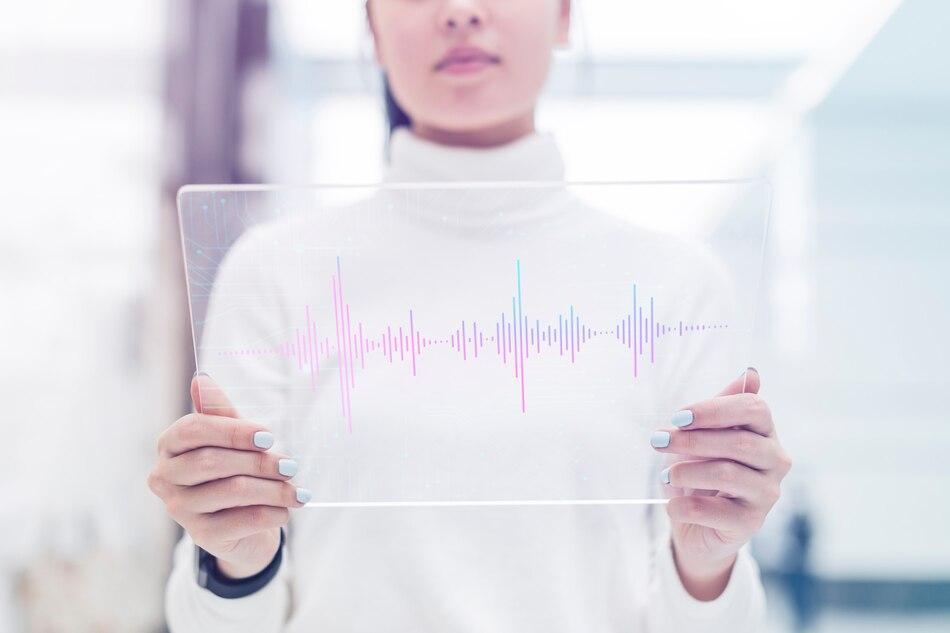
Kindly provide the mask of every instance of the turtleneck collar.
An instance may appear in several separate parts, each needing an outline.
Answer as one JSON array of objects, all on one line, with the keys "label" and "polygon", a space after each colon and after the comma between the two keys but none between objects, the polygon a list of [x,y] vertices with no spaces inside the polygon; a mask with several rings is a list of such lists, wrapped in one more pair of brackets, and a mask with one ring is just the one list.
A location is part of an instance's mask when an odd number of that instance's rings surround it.
[{"label": "turtleneck collar", "polygon": [[[564,182],[564,167],[560,150],[552,133],[534,132],[504,145],[485,148],[447,146],[418,137],[405,127],[395,129],[390,140],[390,160],[383,179],[388,183],[422,183],[423,188],[415,193],[410,215],[420,222],[450,230],[495,229],[548,221],[565,210],[566,189],[562,186],[543,186],[514,183]],[[480,183],[468,189],[464,183]],[[501,183],[497,188],[486,183]],[[512,182],[511,187],[505,187],[504,182]],[[444,189],[438,183],[447,183]]]},{"label": "turtleneck collar", "polygon": [[536,131],[506,144],[486,148],[464,147],[443,145],[417,136],[404,126],[395,129],[390,140],[390,160],[384,179],[391,182],[491,181],[561,181],[564,177],[564,166],[559,148],[552,134]]}]

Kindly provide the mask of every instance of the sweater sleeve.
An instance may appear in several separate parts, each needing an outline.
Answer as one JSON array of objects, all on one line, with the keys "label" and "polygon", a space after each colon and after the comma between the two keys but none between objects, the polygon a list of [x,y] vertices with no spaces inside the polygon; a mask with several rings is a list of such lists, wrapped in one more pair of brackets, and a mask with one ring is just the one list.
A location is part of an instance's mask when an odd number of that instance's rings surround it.
[{"label": "sweater sleeve", "polygon": [[656,542],[646,618],[646,630],[652,633],[678,633],[684,631],[702,631],[706,633],[744,633],[763,630],[765,622],[765,597],[757,566],[746,545],[739,551],[726,588],[720,596],[710,601],[700,601],[689,594],[683,586],[674,562],[671,543],[667,531]]},{"label": "sweater sleeve", "polygon": [[166,586],[165,611],[168,626],[171,633],[199,632],[204,633],[277,633],[282,630],[289,605],[289,586],[286,559],[282,564],[278,574],[264,587],[251,595],[235,599],[222,598],[197,584],[195,571],[196,563],[196,551],[194,542],[186,532],[176,546],[174,554],[173,569]]},{"label": "sweater sleeve", "polygon": [[[271,229],[265,224],[248,230],[229,250],[217,270],[201,335],[201,355],[198,366],[207,371],[226,392],[242,417],[259,421],[275,433],[275,450],[282,451],[287,432],[279,416],[272,413],[283,411],[285,375],[281,361],[274,356],[241,357],[229,362],[216,362],[215,351],[234,349],[261,341],[283,327],[282,311],[273,307],[281,305],[281,295],[272,275],[266,274],[268,267],[262,264],[274,249],[268,244]],[[165,609],[168,626],[172,633],[192,632],[275,633],[282,630],[291,607],[290,592],[291,564],[286,545],[279,573],[264,587],[249,596],[233,599],[222,598],[197,584],[195,543],[187,531],[175,547],[172,570],[166,586]]]},{"label": "sweater sleeve", "polygon": [[[652,566],[645,617],[645,629],[651,633],[667,633],[690,631],[742,633],[761,630],[765,624],[766,600],[757,565],[747,544],[739,550],[727,586],[720,596],[710,601],[701,601],[690,595],[683,585],[674,560],[668,515],[662,507],[651,514]],[[746,360],[741,352],[714,344],[711,338],[702,338],[680,357],[666,378],[669,389],[665,400],[674,404],[674,410],[696,400],[713,397],[730,380],[744,370],[744,365],[734,361]],[[696,246],[692,270],[700,271],[695,277],[694,285],[683,284],[691,300],[684,306],[684,312],[700,322],[731,321],[737,314],[737,294],[731,278],[719,261],[710,253]],[[666,496],[666,491],[656,475],[667,462],[658,454],[658,462],[649,485],[657,497]]]}]

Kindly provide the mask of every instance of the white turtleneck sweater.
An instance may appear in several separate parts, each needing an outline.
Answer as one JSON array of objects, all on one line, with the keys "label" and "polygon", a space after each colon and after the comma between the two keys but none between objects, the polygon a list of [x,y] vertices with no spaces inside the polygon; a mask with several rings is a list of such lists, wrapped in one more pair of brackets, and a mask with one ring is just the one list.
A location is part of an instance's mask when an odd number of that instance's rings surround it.
[{"label": "white turtleneck sweater", "polygon": [[[187,534],[178,543],[166,595],[167,620],[172,632],[322,633],[332,631],[485,631],[499,632],[611,631],[665,633],[757,630],[764,618],[764,597],[755,562],[743,547],[724,593],[714,601],[696,601],[682,587],[671,553],[668,522],[661,506],[615,505],[528,506],[324,507],[293,510],[281,571],[264,589],[242,599],[223,599],[196,585],[194,543]],[[373,253],[380,264],[411,261],[414,245],[441,244],[447,251],[470,249],[471,235],[479,235],[486,252],[504,255],[503,235],[544,227],[538,243],[556,243],[558,233],[587,236],[591,249],[571,256],[630,262],[644,278],[661,277],[660,262],[689,256],[683,244],[645,233],[617,238],[611,227],[599,229],[594,212],[567,195],[543,198],[528,192],[522,200],[515,194],[503,216],[484,217],[478,207],[455,207],[447,225],[441,208],[415,209],[402,226],[367,227],[363,253]],[[539,451],[533,458],[534,477],[502,453],[492,465],[519,471],[514,496],[658,497],[657,469],[642,466],[654,458],[645,429],[635,423],[638,407],[673,406],[700,395],[676,389],[703,365],[695,355],[672,364],[655,378],[666,386],[668,396],[644,405],[641,401],[570,398],[551,403],[532,402],[546,426],[576,438],[591,432],[593,419],[600,433],[616,435],[618,450],[629,451],[631,468],[608,481],[596,470],[584,489],[574,471],[564,468],[564,456]],[[388,182],[564,180],[561,156],[552,135],[538,132],[503,146],[486,149],[445,147],[419,138],[400,128],[392,138]],[[322,420],[340,405],[337,393],[327,388],[328,397],[288,402],[286,382],[301,379],[293,362],[277,353],[221,364],[202,359],[202,366],[223,385],[254,385],[255,401],[243,403],[241,393],[230,394],[244,417],[257,417],[256,412],[295,409]],[[278,244],[292,232],[297,243],[332,239],[292,224],[279,222],[239,241],[222,265],[215,284],[231,291],[242,286],[270,297],[294,297],[294,312],[308,291],[274,266],[267,270],[249,264],[263,242]],[[436,455],[469,444],[491,449],[482,439],[505,433],[514,446],[513,413],[495,405],[510,394],[506,382],[498,393],[474,403],[470,398],[448,444],[432,429],[408,436],[417,455]],[[228,297],[215,290],[208,314],[241,314],[240,318],[209,319],[201,343],[206,349],[236,349],[283,328],[298,315],[229,309]],[[313,489],[316,500],[342,499],[354,493],[328,468],[320,468],[328,457],[263,412],[260,420],[275,429],[278,449],[292,454],[302,465],[295,482]],[[360,377],[362,395],[355,424],[393,427],[392,411],[411,410],[415,403],[401,400],[409,388],[370,370]],[[418,494],[420,487],[394,488],[411,464],[390,458],[389,444],[365,442],[359,449],[373,456],[374,477],[358,489],[368,499]],[[456,476],[452,485],[429,492],[434,497],[491,497],[509,484],[483,480],[485,464],[460,453],[449,456]],[[664,279],[687,297],[674,308],[698,316],[722,302],[721,280],[711,273],[700,279]],[[388,271],[385,287],[395,293],[425,272],[402,262],[403,269]],[[557,266],[559,262],[522,242],[518,253],[537,268]],[[558,393],[560,375],[527,365],[533,380],[544,382],[549,393]],[[475,292],[443,290],[442,305],[458,308]],[[471,281],[473,263],[451,259],[449,273]],[[426,380],[444,380],[443,392],[464,383],[452,371]],[[601,442],[603,464],[622,463],[608,442]],[[580,393],[614,389],[591,380]],[[332,364],[324,367],[320,380],[335,380]],[[698,261],[682,270],[713,270]],[[310,270],[305,278],[311,279],[333,271]],[[639,245],[635,253],[628,252],[631,238]],[[584,380],[583,374],[573,373],[568,381]],[[479,377],[490,390],[492,378]],[[592,465],[599,456],[585,456]]]}]

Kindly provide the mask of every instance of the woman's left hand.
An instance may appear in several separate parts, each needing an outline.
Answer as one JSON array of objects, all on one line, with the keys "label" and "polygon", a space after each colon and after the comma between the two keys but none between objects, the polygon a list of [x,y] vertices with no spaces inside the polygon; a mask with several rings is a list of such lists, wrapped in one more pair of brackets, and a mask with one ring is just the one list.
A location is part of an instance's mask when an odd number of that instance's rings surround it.
[{"label": "woman's left hand", "polygon": [[671,465],[660,474],[670,499],[667,510],[672,526],[672,540],[677,569],[686,589],[697,599],[708,600],[718,597],[725,588],[738,550],[760,529],[767,514],[780,496],[780,483],[791,467],[791,461],[779,442],[768,405],[757,395],[760,384],[758,372],[751,367],[714,398],[694,404],[674,414],[671,428],[655,431],[650,442],[656,450],[673,456]]}]

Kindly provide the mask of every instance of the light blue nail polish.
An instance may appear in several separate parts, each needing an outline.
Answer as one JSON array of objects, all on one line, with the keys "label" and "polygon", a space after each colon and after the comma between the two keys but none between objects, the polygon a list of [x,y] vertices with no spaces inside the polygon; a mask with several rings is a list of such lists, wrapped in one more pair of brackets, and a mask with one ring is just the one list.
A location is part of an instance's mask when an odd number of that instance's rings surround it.
[{"label": "light blue nail polish", "polygon": [[750,366],[741,371],[739,376],[740,378],[744,377],[750,372],[752,372],[758,374],[758,370],[754,367]]},{"label": "light blue nail polish", "polygon": [[296,460],[287,458],[278,460],[278,473],[284,476],[292,477],[298,472],[298,464]]},{"label": "light blue nail polish", "polygon": [[671,436],[669,432],[665,431],[657,431],[652,434],[650,442],[652,447],[657,448],[665,448],[669,446]]},{"label": "light blue nail polish", "polygon": [[312,496],[311,492],[307,489],[303,488],[297,488],[296,493],[296,498],[299,503],[307,503],[311,500]]},{"label": "light blue nail polish", "polygon": [[253,442],[256,447],[264,449],[270,448],[274,442],[274,437],[272,433],[265,431],[257,431],[253,437]]},{"label": "light blue nail polish", "polygon": [[671,423],[678,428],[682,428],[691,425],[694,417],[692,410],[684,410],[678,411],[671,417]]},{"label": "light blue nail polish", "polygon": [[665,484],[670,484],[670,468],[668,467],[661,471],[660,476],[661,481]]}]

